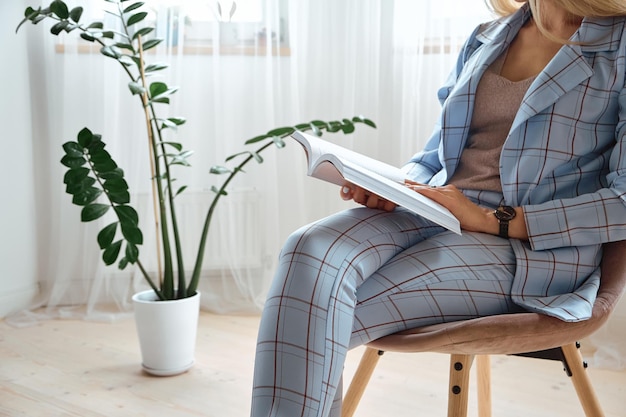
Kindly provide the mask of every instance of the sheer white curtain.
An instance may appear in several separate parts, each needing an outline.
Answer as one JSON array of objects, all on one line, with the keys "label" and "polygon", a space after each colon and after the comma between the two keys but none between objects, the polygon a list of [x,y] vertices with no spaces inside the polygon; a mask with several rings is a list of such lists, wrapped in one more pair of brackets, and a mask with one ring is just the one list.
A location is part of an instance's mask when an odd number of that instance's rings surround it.
[{"label": "sheer white curtain", "polygon": [[[163,81],[181,88],[161,114],[189,119],[174,138],[195,151],[190,169],[184,168],[175,172],[180,184],[190,185],[180,201],[188,269],[195,254],[197,236],[211,192],[210,187],[221,183],[222,178],[208,174],[210,165],[221,164],[226,156],[243,150],[243,141],[276,127],[317,119],[327,120],[363,115],[377,122],[378,130],[359,125],[355,135],[327,134],[325,137],[398,166],[423,146],[440,108],[435,93],[455,61],[457,50],[476,24],[491,18],[482,0],[239,0],[232,20],[229,16],[232,2],[221,1],[221,19],[214,2],[195,1],[153,0],[154,18],[167,44],[159,47],[153,60],[172,64],[160,77]],[[37,185],[38,266],[42,293],[37,305],[46,306],[44,317],[83,317],[96,320],[112,320],[130,311],[129,296],[146,285],[134,273],[103,267],[95,240],[99,225],[79,223],[79,209],[71,204],[62,184],[61,143],[73,138],[84,125],[101,134],[109,150],[128,174],[135,206],[140,210],[146,242],[151,240],[148,170],[144,127],[138,102],[127,92],[126,81],[116,62],[77,47],[74,35],[60,37],[65,47],[60,50],[55,39],[39,27],[25,26],[20,32],[29,39],[32,99]],[[210,244],[201,288],[203,308],[215,312],[245,314],[259,312],[282,242],[293,229],[350,205],[340,200],[337,188],[305,176],[303,151],[291,142],[285,149],[266,151],[264,164],[250,166],[232,185],[229,195],[220,204],[210,232]],[[608,356],[626,357],[625,340],[616,340],[616,332],[608,331],[593,340]],[[40,317],[30,310],[10,318],[15,324],[23,324]],[[219,34],[217,26],[202,20],[205,16],[229,23],[228,32]],[[89,13],[95,13],[106,3],[102,0],[81,1]],[[626,313],[623,307],[609,326],[625,322]],[[236,51],[231,42],[253,45],[246,52]],[[145,244],[141,253],[150,254],[150,244]]]}]

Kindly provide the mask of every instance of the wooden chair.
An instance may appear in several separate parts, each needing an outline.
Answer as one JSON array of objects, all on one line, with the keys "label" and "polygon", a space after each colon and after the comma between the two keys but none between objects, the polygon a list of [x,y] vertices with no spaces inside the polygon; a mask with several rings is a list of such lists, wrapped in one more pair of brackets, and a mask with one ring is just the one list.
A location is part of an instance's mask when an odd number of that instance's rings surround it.
[{"label": "wooden chair", "polygon": [[594,304],[592,317],[588,320],[579,322],[565,322],[549,316],[535,313],[524,313],[508,314],[422,327],[390,335],[369,343],[344,398],[342,417],[352,417],[376,365],[382,353],[386,351],[411,353],[422,352],[436,352],[450,354],[450,373],[448,399],[448,417],[467,417],[469,375],[472,362],[476,357],[478,382],[477,387],[479,417],[491,417],[491,400],[489,355],[510,354],[561,360],[567,373],[571,378],[581,404],[587,417],[602,417],[604,414],[585,370],[586,366],[579,351],[578,341],[590,335],[604,324],[625,290],[626,284],[626,241],[605,244],[602,262],[602,279],[597,299]]}]

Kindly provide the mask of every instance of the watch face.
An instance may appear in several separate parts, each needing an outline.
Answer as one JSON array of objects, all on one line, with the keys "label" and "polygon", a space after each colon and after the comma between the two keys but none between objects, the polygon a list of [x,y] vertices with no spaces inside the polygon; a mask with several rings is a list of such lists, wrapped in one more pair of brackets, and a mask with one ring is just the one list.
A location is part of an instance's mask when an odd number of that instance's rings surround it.
[{"label": "watch face", "polygon": [[509,221],[513,219],[515,217],[516,213],[513,207],[507,206],[500,206],[494,211],[494,215],[495,215],[497,219],[502,220]]}]

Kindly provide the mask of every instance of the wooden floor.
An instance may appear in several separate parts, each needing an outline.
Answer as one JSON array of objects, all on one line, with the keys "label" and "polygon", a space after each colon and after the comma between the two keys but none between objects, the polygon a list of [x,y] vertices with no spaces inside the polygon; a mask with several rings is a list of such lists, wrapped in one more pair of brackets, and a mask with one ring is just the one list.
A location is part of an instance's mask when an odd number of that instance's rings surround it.
[{"label": "wooden floor", "polygon": [[[111,324],[80,321],[50,321],[28,328],[14,328],[0,321],[0,416],[56,417],[65,416],[96,417],[133,416],[168,416],[244,417],[249,415],[251,377],[258,317],[219,316],[201,313],[196,363],[190,372],[174,377],[151,377],[141,371],[138,344],[132,318]],[[356,417],[446,416],[447,357],[439,354],[386,354],[381,360],[357,412]],[[574,391],[559,362],[502,356],[492,358],[494,402],[494,417],[573,417],[584,416]],[[589,368],[589,373],[608,417],[626,417],[626,373]],[[362,351],[358,349],[351,352],[346,367],[346,379],[350,378]],[[469,416],[475,416],[475,399],[471,396]]]}]

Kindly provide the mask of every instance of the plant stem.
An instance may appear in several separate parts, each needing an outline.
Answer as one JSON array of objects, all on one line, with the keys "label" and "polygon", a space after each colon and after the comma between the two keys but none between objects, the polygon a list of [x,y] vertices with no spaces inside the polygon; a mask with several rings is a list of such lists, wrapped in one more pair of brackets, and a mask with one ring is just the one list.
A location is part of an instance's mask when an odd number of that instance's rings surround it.
[{"label": "plant stem", "polygon": [[[141,99],[144,111],[144,115],[147,128],[151,178],[156,178],[156,174],[155,161],[156,159],[152,124],[148,107],[148,95],[146,89],[141,96]],[[159,213],[157,197],[157,184],[156,180],[151,181],[152,191],[152,198],[154,218],[155,234],[156,244],[157,266],[158,277],[161,285],[163,284],[162,279],[161,238],[160,240],[159,225]],[[145,88],[146,81],[145,76],[141,35],[138,39],[140,63],[139,67],[142,84]]]},{"label": "plant stem", "polygon": [[[194,268],[188,289],[188,295],[192,295],[196,293],[201,273],[204,255],[206,248],[206,244],[209,228],[215,208],[219,200],[224,194],[226,188],[235,176],[238,173],[242,171],[244,166],[253,159],[252,154],[246,158],[236,167],[232,171],[222,185],[215,196],[210,206],[205,219]],[[255,152],[258,154],[275,143],[271,140],[270,140]]]}]

